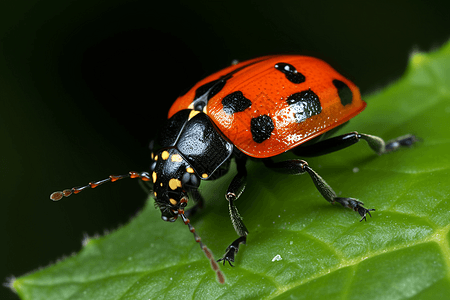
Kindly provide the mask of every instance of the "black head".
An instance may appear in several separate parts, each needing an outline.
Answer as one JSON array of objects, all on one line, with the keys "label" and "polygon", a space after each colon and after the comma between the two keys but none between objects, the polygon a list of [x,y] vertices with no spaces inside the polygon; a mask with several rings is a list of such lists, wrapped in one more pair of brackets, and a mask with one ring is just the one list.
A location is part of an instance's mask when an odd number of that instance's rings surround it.
[{"label": "black head", "polygon": [[152,163],[150,169],[150,174],[153,184],[153,191],[156,205],[161,211],[163,221],[168,221],[172,222],[176,220],[178,216],[178,211],[186,206],[188,201],[188,192],[193,189],[197,189],[200,183],[200,179],[196,174],[194,170],[182,156],[176,148],[163,149],[152,155]]}]

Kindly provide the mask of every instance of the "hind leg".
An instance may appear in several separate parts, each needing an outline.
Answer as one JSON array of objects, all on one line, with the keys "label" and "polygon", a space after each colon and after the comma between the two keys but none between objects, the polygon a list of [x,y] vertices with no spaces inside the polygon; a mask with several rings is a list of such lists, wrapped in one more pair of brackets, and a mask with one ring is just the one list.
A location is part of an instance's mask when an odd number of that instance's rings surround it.
[{"label": "hind leg", "polygon": [[[318,142],[315,144],[304,146],[300,146],[292,150],[294,154],[307,157],[318,156],[326,154],[343,149],[352,145],[361,140],[365,140],[374,151],[379,155],[394,151],[403,146],[410,146],[417,140],[415,136],[411,135],[406,135],[387,142],[376,136],[353,132],[342,135]],[[311,178],[317,189],[326,200],[331,203],[338,203],[359,213],[361,217],[360,221],[365,220],[367,213],[370,217],[370,212],[376,209],[368,209],[364,207],[362,202],[354,198],[344,197],[337,197],[336,193],[326,181],[310,167],[306,161],[294,159],[280,162],[274,162],[271,158],[263,160],[266,166],[278,172],[288,174],[294,174],[294,175],[307,173]]]}]

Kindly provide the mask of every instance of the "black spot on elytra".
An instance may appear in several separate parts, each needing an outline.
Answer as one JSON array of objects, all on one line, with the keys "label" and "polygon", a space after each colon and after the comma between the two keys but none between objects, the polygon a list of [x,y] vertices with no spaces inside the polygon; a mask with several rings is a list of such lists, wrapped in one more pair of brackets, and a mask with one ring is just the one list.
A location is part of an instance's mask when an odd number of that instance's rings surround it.
[{"label": "black spot on elytra", "polygon": [[349,87],[343,82],[339,80],[336,79],[332,81],[335,87],[336,87],[338,91],[338,95],[340,99],[342,105],[344,105],[351,104],[353,99],[353,94]]},{"label": "black spot on elytra", "polygon": [[205,84],[196,89],[195,94],[195,98],[193,99],[197,99],[207,93],[207,100],[211,99],[212,97],[222,90],[226,83],[229,78],[226,77],[228,76],[224,76],[224,77],[217,80],[212,81]]},{"label": "black spot on elytra", "polygon": [[222,99],[223,109],[228,115],[231,115],[235,113],[244,111],[246,109],[251,106],[252,102],[244,96],[242,92],[240,91],[236,91],[226,96]]},{"label": "black spot on elytra", "polygon": [[271,134],[274,129],[274,124],[271,118],[267,115],[262,115],[251,119],[251,125],[250,127],[253,139],[256,143],[261,143],[269,138],[270,138]]},{"label": "black spot on elytra", "polygon": [[290,107],[294,111],[294,115],[297,123],[303,122],[304,121],[312,116],[320,114],[322,110],[321,104],[319,98],[311,89],[290,95],[286,101]]},{"label": "black spot on elytra", "polygon": [[295,84],[299,84],[300,83],[305,82],[305,76],[301,73],[298,72],[295,67],[290,64],[289,64],[281,62],[274,65],[275,69],[285,74],[286,78],[291,82]]},{"label": "black spot on elytra", "polygon": [[247,64],[241,66],[215,80],[209,82],[204,84],[196,89],[194,98],[192,101],[195,110],[201,111],[207,104],[210,99],[220,92],[227,83],[227,81],[231,79],[235,74],[244,69],[260,62],[268,58],[263,58],[260,60],[256,60]]}]

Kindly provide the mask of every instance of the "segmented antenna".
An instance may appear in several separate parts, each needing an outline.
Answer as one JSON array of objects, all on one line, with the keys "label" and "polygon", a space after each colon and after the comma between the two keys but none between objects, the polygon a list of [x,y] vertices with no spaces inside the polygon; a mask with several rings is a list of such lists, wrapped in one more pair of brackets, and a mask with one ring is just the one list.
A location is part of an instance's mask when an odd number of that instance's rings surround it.
[{"label": "segmented antenna", "polygon": [[[77,194],[84,190],[88,188],[95,188],[104,183],[109,182],[114,182],[124,178],[139,178],[145,181],[150,181],[152,180],[150,176],[147,172],[142,172],[140,173],[132,171],[127,174],[121,175],[111,175],[107,178],[102,180],[91,182],[87,185],[64,190],[55,192],[50,195],[50,199],[54,201],[59,201],[64,197],[68,197],[73,194]],[[195,232],[195,228],[190,224],[190,220],[186,217],[183,209],[179,209],[178,214],[182,219],[185,225],[188,225],[189,229],[193,234],[196,242],[198,242],[201,248],[201,249],[209,260],[212,268],[216,272],[217,279],[220,284],[225,284],[225,279],[224,275],[221,271],[211,251],[207,247],[206,245],[202,243],[199,235]],[[183,198],[180,202],[187,202],[187,199]]]},{"label": "segmented antenna", "polygon": [[[224,275],[221,271],[219,266],[213,256],[212,252],[208,249],[206,245],[201,242],[201,239],[199,235],[195,232],[195,228],[190,224],[190,220],[185,216],[183,208],[178,210],[178,215],[181,216],[182,220],[186,226],[187,224],[191,233],[192,232],[194,236],[196,242],[198,242],[202,251],[204,252],[206,256],[210,261],[211,266],[214,271],[215,271],[217,278],[217,279],[220,284],[224,284],[225,283],[225,279]],[[180,202],[187,201],[183,198]]]},{"label": "segmented antenna", "polygon": [[73,194],[77,194],[84,190],[88,188],[95,188],[104,183],[109,182],[114,182],[124,178],[139,178],[145,181],[150,181],[151,179],[150,175],[146,172],[139,173],[132,171],[127,174],[121,175],[111,175],[107,178],[102,180],[91,182],[87,185],[79,187],[75,187],[61,191],[56,191],[50,195],[50,199],[54,201],[59,201],[64,197],[68,197]]}]

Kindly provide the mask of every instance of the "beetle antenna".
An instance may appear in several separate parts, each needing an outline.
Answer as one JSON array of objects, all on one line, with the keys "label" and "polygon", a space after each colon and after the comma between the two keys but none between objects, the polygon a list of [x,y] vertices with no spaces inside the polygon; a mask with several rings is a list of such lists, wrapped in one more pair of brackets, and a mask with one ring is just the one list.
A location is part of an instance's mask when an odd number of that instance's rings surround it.
[{"label": "beetle antenna", "polygon": [[210,261],[211,266],[212,268],[216,273],[217,279],[220,284],[224,284],[225,282],[225,278],[211,251],[208,249],[206,245],[201,242],[201,239],[199,235],[195,232],[195,228],[190,224],[190,220],[185,216],[183,208],[178,210],[178,215],[180,215],[185,225],[188,225],[190,232],[192,232],[194,236],[196,242],[198,242],[202,250]]},{"label": "beetle antenna", "polygon": [[61,191],[54,192],[50,195],[50,199],[54,201],[59,201],[64,197],[68,197],[73,194],[77,194],[84,190],[88,188],[95,188],[104,183],[109,182],[114,182],[124,178],[139,178],[145,181],[150,181],[151,179],[150,175],[146,172],[140,172],[142,173],[132,171],[127,174],[121,175],[111,175],[107,178],[102,180],[91,182],[87,185],[79,187],[75,187]]}]

